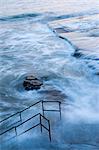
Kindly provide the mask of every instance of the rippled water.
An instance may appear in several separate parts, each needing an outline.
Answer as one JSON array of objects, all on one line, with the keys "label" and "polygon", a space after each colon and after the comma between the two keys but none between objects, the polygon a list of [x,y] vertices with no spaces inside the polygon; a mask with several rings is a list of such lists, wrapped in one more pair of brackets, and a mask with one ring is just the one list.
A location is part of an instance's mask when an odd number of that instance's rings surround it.
[{"label": "rippled water", "polygon": [[[99,2],[90,0],[91,1],[79,1],[79,3],[75,0],[66,1],[62,0],[61,2],[54,0],[53,3],[38,0],[35,2],[29,0],[29,2],[25,1],[17,2],[13,3],[11,0],[5,1],[1,0],[0,27],[0,76],[1,74],[0,83],[0,119],[4,118],[9,115],[20,110],[37,101],[42,99],[49,100],[60,100],[62,103],[62,119],[60,123],[55,114],[52,118],[51,116],[53,136],[54,141],[50,144],[46,137],[46,133],[42,138],[36,130],[34,134],[28,133],[31,135],[22,136],[23,140],[20,138],[9,143],[9,149],[25,149],[25,148],[29,149],[65,150],[70,149],[83,150],[98,150],[99,142],[99,20],[98,22],[99,12],[98,10]],[[25,91],[22,85],[24,78],[27,74],[32,74],[43,80],[44,86],[38,91]],[[66,32],[59,31],[59,27],[64,27]],[[8,149],[8,147],[2,145],[2,149]],[[23,145],[28,138],[29,143]],[[52,31],[54,30],[58,33],[56,34]],[[37,140],[41,141],[38,143],[35,141]],[[59,36],[64,38],[66,39],[59,38]]]}]

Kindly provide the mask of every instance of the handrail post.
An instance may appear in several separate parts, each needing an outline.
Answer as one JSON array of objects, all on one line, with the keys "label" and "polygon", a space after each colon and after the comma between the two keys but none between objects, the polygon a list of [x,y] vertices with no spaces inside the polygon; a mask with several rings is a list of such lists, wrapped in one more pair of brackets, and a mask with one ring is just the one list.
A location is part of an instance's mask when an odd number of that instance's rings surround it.
[{"label": "handrail post", "polygon": [[19,113],[20,117],[20,121],[22,121],[22,116],[21,112]]},{"label": "handrail post", "polygon": [[51,132],[50,125],[50,121],[48,119],[49,129],[49,137],[51,143]]},{"label": "handrail post", "polygon": [[15,133],[17,137],[17,130],[15,126]]},{"label": "handrail post", "polygon": [[40,115],[40,124],[41,134],[42,132],[42,125],[41,114]]},{"label": "handrail post", "polygon": [[43,99],[42,101],[42,107],[43,117],[44,115],[44,108]]},{"label": "handrail post", "polygon": [[61,120],[61,102],[59,102],[59,106],[60,118]]}]

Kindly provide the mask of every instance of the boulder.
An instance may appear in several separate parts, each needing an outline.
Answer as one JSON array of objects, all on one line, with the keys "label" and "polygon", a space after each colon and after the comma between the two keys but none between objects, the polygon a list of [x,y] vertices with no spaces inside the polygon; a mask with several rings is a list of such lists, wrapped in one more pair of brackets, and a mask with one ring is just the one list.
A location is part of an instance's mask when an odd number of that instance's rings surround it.
[{"label": "boulder", "polygon": [[39,79],[34,76],[30,75],[32,76],[27,76],[24,81],[23,84],[23,85],[25,89],[25,90],[29,91],[30,90],[36,90],[40,89],[43,84],[43,82],[39,80]]}]

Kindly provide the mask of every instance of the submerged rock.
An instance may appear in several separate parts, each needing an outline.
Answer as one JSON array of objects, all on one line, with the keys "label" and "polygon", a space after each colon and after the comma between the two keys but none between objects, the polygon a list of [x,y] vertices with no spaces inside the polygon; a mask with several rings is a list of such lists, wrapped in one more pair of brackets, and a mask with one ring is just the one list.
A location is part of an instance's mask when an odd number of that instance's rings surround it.
[{"label": "submerged rock", "polygon": [[24,81],[23,84],[23,85],[25,89],[25,90],[29,91],[30,90],[36,90],[40,89],[43,84],[43,82],[39,80],[39,79],[34,76],[30,75],[32,76],[27,76]]},{"label": "submerged rock", "polygon": [[80,52],[76,51],[75,51],[73,55],[74,57],[79,58],[84,55]]}]

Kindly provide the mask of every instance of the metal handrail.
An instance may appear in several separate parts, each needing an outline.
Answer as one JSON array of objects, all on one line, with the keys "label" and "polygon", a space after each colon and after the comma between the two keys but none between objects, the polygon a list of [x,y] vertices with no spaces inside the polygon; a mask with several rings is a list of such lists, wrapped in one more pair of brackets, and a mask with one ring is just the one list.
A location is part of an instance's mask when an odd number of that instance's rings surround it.
[{"label": "metal handrail", "polygon": [[[59,110],[58,110],[60,113],[60,119],[61,117],[61,102],[59,101],[47,101],[41,100],[37,102],[22,110],[13,114],[2,120],[0,122],[1,123],[9,119],[10,118],[11,118],[16,115],[19,114],[20,118],[20,121],[22,121],[22,118],[21,113],[25,111],[26,110],[27,110],[35,105],[37,105],[37,104],[42,102],[42,108],[43,114],[44,116],[44,111],[49,111],[47,110],[45,110],[43,104],[43,103],[50,102],[58,102],[59,104]],[[53,111],[53,110],[49,110],[51,111]],[[54,111],[55,111],[56,110],[54,110]]]},{"label": "metal handrail", "polygon": [[21,115],[21,113],[28,109],[41,102],[42,101],[39,101],[35,103],[24,109],[11,115],[4,119],[0,121],[0,123],[1,123],[9,119],[10,118],[11,118],[16,115],[19,114],[20,118],[20,120],[22,120]]},{"label": "metal handrail", "polygon": [[[26,120],[18,125],[11,128],[0,134],[1,135],[2,135],[8,132],[13,129],[14,129],[16,136],[17,136],[18,135],[19,136],[20,135],[36,127],[40,125],[41,131],[42,133],[42,127],[46,129],[49,133],[49,138],[51,142],[51,133],[50,126],[50,122],[47,118],[42,115],[42,114],[39,113],[35,115]],[[37,116],[41,117],[40,118],[40,123],[39,123],[32,127],[26,130],[20,134],[19,135],[17,133],[17,128],[30,120],[36,117]],[[48,128],[44,125],[42,123],[42,118],[46,120],[48,123]]]},{"label": "metal handrail", "polygon": [[[42,131],[42,127],[46,129],[49,133],[49,138],[51,142],[51,133],[50,122],[46,117],[41,114],[40,113],[40,117],[41,129],[41,133]],[[48,128],[42,124],[42,118],[46,120],[48,123]]]},{"label": "metal handrail", "polygon": [[[48,111],[52,111],[59,112],[60,114],[60,118],[61,120],[61,102],[59,101],[52,101],[48,100],[50,101],[42,101],[42,104],[43,116],[46,114],[43,112]],[[59,109],[44,109],[44,103],[48,103],[46,102],[55,102],[59,103]]]},{"label": "metal handrail", "polygon": [[[35,117],[39,115],[40,117],[40,123],[39,123],[36,125],[23,132],[22,134],[26,132],[39,125],[40,125],[41,129],[41,133],[42,131],[42,127],[46,129],[49,133],[49,138],[51,142],[51,135],[50,122],[44,115],[44,113],[45,111],[55,111],[60,113],[60,120],[61,118],[61,102],[59,101],[47,101],[41,100],[37,102],[22,110],[12,115],[11,115],[8,117],[0,121],[0,123],[1,123],[18,114],[19,114],[20,117],[20,121],[22,121],[22,112],[23,112],[28,109],[39,103],[43,104],[42,105],[42,109],[43,115],[39,113],[29,118],[23,122],[22,122],[18,125],[14,126],[7,130],[2,133],[0,133],[0,135],[2,135],[7,132],[13,129],[15,130],[16,136],[17,134],[17,127],[18,127],[27,122]],[[48,103],[46,102],[53,102],[51,103],[55,102],[59,103],[59,109],[55,110],[52,109],[52,110],[51,109],[49,110],[44,109],[44,103]],[[42,118],[46,120],[47,120],[48,124],[48,128],[42,124]]]},{"label": "metal handrail", "polygon": [[0,134],[1,135],[2,135],[7,132],[13,129],[18,127],[28,121],[32,119],[38,115],[39,115],[39,113],[31,117],[23,122],[16,126],[16,125],[5,131],[1,133]]}]

